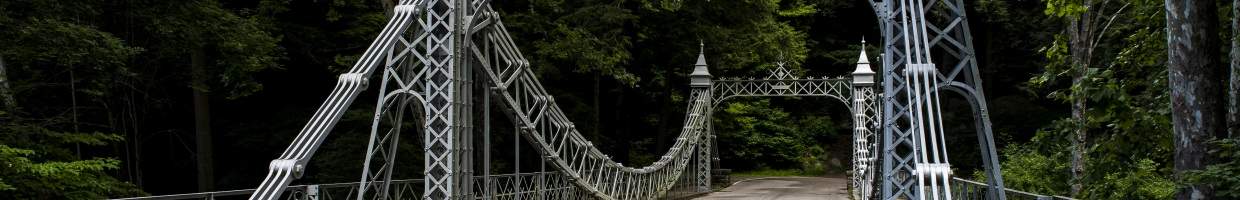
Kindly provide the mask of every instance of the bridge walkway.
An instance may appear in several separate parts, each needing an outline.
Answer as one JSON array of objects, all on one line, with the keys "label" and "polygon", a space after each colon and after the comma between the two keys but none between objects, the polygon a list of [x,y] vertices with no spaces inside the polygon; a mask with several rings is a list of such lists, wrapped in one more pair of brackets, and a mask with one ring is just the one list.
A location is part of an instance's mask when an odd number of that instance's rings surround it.
[{"label": "bridge walkway", "polygon": [[740,181],[726,188],[695,199],[700,200],[793,200],[849,200],[848,187],[849,180],[845,178],[817,177],[770,177],[766,178],[759,178]]}]

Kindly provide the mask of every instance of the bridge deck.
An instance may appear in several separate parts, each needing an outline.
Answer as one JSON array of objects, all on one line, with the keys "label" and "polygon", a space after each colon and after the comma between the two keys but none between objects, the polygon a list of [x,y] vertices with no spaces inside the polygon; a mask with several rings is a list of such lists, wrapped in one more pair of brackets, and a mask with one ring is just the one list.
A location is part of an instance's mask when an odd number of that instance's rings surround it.
[{"label": "bridge deck", "polygon": [[725,200],[736,199],[759,200],[849,200],[847,188],[850,180],[843,178],[811,177],[775,177],[773,178],[761,178],[738,182],[720,191],[698,198],[700,200]]}]

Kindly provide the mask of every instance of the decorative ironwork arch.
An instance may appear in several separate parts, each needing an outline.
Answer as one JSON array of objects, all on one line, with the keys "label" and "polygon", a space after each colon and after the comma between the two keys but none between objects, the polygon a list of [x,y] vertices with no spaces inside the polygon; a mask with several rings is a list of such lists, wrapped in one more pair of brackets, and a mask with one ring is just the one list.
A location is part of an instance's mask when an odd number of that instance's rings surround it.
[{"label": "decorative ironwork arch", "polygon": [[802,77],[794,75],[791,71],[786,68],[784,63],[779,63],[776,69],[770,70],[770,74],[765,79],[755,79],[725,78],[714,80],[711,90],[715,94],[712,100],[713,105],[718,105],[725,100],[736,97],[763,97],[786,96],[821,97],[829,97],[837,100],[844,104],[850,111],[854,109],[850,102],[852,83],[850,78],[840,77]]},{"label": "decorative ironwork arch", "polygon": [[[770,70],[768,76],[763,79],[722,78],[705,84],[700,84],[702,78],[710,76],[706,69],[703,55],[699,54],[697,67],[691,77],[695,79],[693,86],[698,87],[709,85],[711,97],[711,106],[707,108],[706,114],[708,118],[713,117],[713,108],[728,99],[735,97],[775,97],[779,96],[796,97],[828,97],[843,103],[853,115],[853,149],[851,185],[854,199],[868,199],[873,195],[874,175],[878,170],[875,164],[878,150],[876,131],[879,127],[880,106],[874,87],[873,72],[870,68],[868,59],[863,50],[859,56],[856,70],[851,78],[842,76],[832,77],[825,76],[819,77],[807,76],[803,77],[786,68],[786,63],[777,63],[777,68]],[[713,121],[707,123],[707,132],[711,133],[708,138],[709,149],[716,151]],[[709,153],[715,163],[698,164],[707,168],[712,164],[718,167],[718,152]]]}]

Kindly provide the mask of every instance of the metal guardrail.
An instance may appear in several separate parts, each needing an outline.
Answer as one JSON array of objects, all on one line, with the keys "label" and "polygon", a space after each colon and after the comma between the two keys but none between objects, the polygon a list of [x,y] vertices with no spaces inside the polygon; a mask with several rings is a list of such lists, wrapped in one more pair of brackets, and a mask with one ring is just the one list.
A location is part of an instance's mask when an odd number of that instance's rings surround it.
[{"label": "metal guardrail", "polygon": [[[356,198],[356,193],[359,182],[319,184],[289,186],[284,191],[284,199],[295,200],[343,199],[352,199]],[[218,191],[182,194],[178,194],[139,197],[121,198],[115,200],[163,200],[216,199],[247,199],[256,189],[243,189],[238,190]],[[393,197],[404,197],[399,199],[405,199],[411,196],[418,198],[421,196],[415,194],[421,192],[422,179],[393,180],[392,187]]]},{"label": "metal guardrail", "polygon": [[[474,199],[480,200],[485,199],[574,199],[586,198],[588,194],[574,186],[563,176],[556,172],[533,172],[529,173],[492,175],[485,182],[483,176],[474,176],[475,189]],[[319,184],[289,186],[283,192],[282,199],[295,200],[307,200],[358,199],[357,194],[359,182]],[[139,197],[121,198],[115,200],[181,200],[202,199],[206,200],[229,199],[247,199],[256,189],[234,190]],[[423,185],[423,179],[393,180],[388,193],[390,199],[422,199]]]},{"label": "metal guardrail", "polygon": [[[951,182],[952,184],[952,195],[953,199],[964,200],[980,200],[988,198],[988,188],[989,186],[984,183],[953,177]],[[1037,194],[1005,188],[1005,192],[1007,199],[1012,200],[1076,200],[1067,197]]]}]

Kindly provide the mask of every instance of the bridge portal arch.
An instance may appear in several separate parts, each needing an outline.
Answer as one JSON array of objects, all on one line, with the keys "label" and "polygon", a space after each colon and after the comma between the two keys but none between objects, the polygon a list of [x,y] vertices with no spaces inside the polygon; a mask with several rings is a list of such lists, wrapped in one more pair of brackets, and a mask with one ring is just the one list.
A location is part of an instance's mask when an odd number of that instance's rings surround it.
[{"label": "bridge portal arch", "polygon": [[[839,101],[851,112],[853,133],[852,138],[853,151],[851,162],[852,167],[851,184],[854,199],[868,199],[873,193],[874,174],[878,171],[875,164],[878,149],[876,133],[880,124],[878,120],[881,113],[875,88],[875,72],[871,70],[870,64],[864,49],[864,39],[856,66],[850,77],[841,76],[833,77],[800,76],[787,69],[782,61],[763,79],[720,78],[712,80],[704,54],[700,51],[694,70],[690,75],[691,86],[695,88],[707,89],[710,102],[704,113],[708,119],[713,119],[714,108],[726,100],[737,97],[825,97]],[[709,177],[700,176],[710,174],[711,166],[719,166],[718,152],[715,138],[713,120],[706,120],[707,141],[698,148],[708,152],[701,152],[700,155],[710,155],[709,158],[699,158],[699,187],[709,188]]]}]

